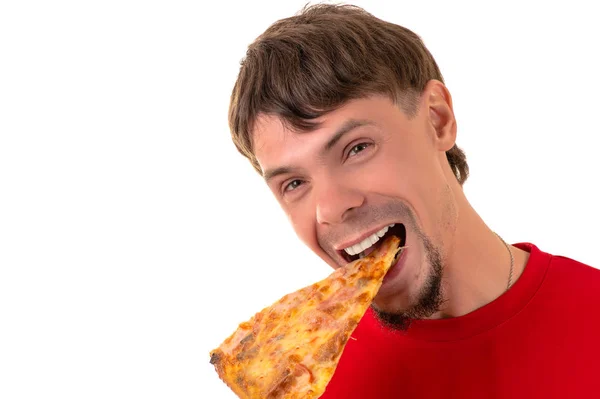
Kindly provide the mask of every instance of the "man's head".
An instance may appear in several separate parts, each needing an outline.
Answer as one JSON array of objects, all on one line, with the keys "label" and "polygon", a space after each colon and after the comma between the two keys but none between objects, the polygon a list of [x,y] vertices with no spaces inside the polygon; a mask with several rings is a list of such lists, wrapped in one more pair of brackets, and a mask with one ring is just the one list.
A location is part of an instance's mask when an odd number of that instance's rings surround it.
[{"label": "man's head", "polygon": [[448,252],[457,217],[457,194],[469,173],[464,153],[455,145],[456,127],[451,98],[436,63],[417,35],[402,27],[382,21],[353,6],[318,5],[304,9],[299,15],[276,22],[249,47],[232,94],[230,109],[230,129],[237,148],[263,176],[289,218],[298,236],[314,251],[335,269],[365,253],[380,234],[396,234],[403,238],[407,247],[398,264],[390,270],[373,304],[387,321],[401,321],[406,317],[426,317],[437,309],[441,299],[440,286],[444,259]]}]

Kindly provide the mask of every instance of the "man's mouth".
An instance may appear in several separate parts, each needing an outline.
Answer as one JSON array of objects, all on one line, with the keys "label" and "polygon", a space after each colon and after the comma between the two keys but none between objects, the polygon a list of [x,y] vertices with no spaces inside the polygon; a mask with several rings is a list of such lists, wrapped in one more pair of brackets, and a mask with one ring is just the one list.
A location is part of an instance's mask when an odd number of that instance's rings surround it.
[{"label": "man's mouth", "polygon": [[400,239],[400,246],[406,246],[406,229],[404,225],[400,223],[396,224],[392,224],[384,227],[358,243],[339,251],[342,256],[347,262],[351,262],[369,255],[372,252],[389,236],[394,235]]}]

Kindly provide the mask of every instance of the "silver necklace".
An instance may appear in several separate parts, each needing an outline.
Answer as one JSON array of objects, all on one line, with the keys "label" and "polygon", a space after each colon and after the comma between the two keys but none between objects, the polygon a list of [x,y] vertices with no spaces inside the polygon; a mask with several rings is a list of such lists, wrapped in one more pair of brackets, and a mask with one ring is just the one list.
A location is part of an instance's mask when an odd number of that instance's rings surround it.
[{"label": "silver necklace", "polygon": [[501,241],[502,241],[510,255],[510,270],[508,282],[507,286],[507,290],[510,288],[512,281],[513,272],[514,260],[512,252],[509,247],[507,243],[496,233],[495,233]]}]

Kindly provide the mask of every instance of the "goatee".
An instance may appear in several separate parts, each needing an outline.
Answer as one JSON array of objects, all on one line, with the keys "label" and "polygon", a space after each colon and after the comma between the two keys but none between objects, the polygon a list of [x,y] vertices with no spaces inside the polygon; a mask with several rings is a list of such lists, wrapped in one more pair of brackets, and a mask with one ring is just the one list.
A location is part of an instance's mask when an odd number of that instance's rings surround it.
[{"label": "goatee", "polygon": [[439,310],[443,302],[442,286],[441,286],[443,273],[442,258],[440,252],[431,242],[427,236],[421,236],[424,246],[426,255],[431,268],[431,272],[426,282],[418,296],[416,303],[408,310],[400,312],[384,312],[372,306],[375,314],[382,324],[392,329],[400,331],[407,331],[412,321],[429,317]]}]

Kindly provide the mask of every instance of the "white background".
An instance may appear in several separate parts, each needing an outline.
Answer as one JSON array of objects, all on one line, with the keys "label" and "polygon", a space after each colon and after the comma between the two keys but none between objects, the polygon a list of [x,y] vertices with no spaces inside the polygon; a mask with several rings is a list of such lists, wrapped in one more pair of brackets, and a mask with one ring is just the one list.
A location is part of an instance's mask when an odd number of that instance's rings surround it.
[{"label": "white background", "polygon": [[[327,276],[329,268],[298,241],[281,210],[249,163],[238,154],[230,140],[227,122],[228,98],[247,45],[275,20],[295,14],[305,1],[201,2],[200,1],[86,1],[7,1],[0,4],[0,398],[233,398],[208,361],[210,352],[244,320],[285,293]],[[421,35],[439,63],[454,100],[459,129],[458,144],[466,151],[472,174],[465,187],[468,197],[489,225],[510,242],[530,241],[546,251],[600,266],[596,230],[600,220],[597,208],[600,66],[598,44],[600,29],[593,1],[499,3],[410,1],[356,2],[377,16],[407,26]]]}]

